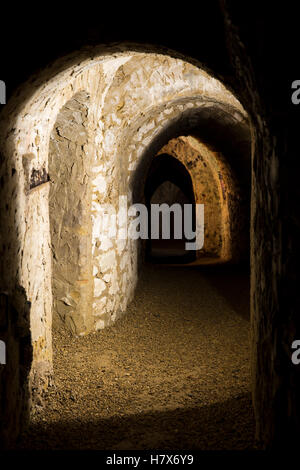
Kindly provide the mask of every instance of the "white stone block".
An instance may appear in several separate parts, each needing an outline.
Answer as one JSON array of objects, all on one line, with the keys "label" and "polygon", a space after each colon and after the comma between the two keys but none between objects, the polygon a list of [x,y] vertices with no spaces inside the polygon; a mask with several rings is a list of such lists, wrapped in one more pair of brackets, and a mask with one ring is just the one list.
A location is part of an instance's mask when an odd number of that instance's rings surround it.
[{"label": "white stone block", "polygon": [[101,279],[95,278],[94,281],[94,295],[95,297],[99,297],[102,293],[105,290],[106,286],[105,282]]},{"label": "white stone block", "polygon": [[106,253],[105,253],[98,257],[99,259],[99,261],[101,272],[105,272],[109,269],[111,269],[114,265],[116,260],[115,256],[115,252],[112,250]]},{"label": "white stone block", "polygon": [[93,304],[93,315],[96,316],[100,316],[106,313],[107,308],[106,307],[107,301],[107,297],[105,296],[99,299],[95,299],[94,303]]},{"label": "white stone block", "polygon": [[105,177],[101,174],[99,174],[93,181],[93,185],[100,193],[104,193],[106,191],[107,185]]},{"label": "white stone block", "polygon": [[96,276],[98,272],[98,267],[97,266],[93,266],[93,276]]},{"label": "white stone block", "polygon": [[113,247],[113,243],[112,242],[109,238],[106,238],[102,240],[101,241],[100,249],[104,251],[106,251],[111,248]]}]

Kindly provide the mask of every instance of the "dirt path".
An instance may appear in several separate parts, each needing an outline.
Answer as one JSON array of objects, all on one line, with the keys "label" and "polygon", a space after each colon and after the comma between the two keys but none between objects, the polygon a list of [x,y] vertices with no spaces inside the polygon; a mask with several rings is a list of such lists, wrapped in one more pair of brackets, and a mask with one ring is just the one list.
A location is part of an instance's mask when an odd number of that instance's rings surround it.
[{"label": "dirt path", "polygon": [[126,314],[114,326],[82,338],[75,338],[63,333],[54,335],[55,367],[55,386],[51,388],[43,410],[37,409],[32,418],[31,427],[20,443],[21,448],[73,449],[247,449],[254,447],[253,435],[254,424],[250,398],[249,359],[248,280],[231,272],[216,272],[204,268],[162,267],[151,265],[144,269],[135,297]]}]

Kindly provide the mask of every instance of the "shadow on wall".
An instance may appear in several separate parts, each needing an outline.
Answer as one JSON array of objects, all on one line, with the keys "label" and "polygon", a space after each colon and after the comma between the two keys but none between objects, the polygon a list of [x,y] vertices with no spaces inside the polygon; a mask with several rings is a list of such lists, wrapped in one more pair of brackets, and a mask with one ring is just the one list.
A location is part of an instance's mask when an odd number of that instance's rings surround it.
[{"label": "shadow on wall", "polygon": [[0,293],[0,334],[1,340],[6,344],[6,364],[0,364],[0,420],[1,424],[0,433],[0,449],[5,449],[16,439],[19,434],[27,425],[29,421],[30,400],[29,391],[29,374],[31,367],[33,355],[33,351],[30,330],[30,302],[27,301],[24,289],[17,286],[11,296],[5,293]]},{"label": "shadow on wall", "polygon": [[71,449],[118,450],[182,449],[217,450],[249,450],[255,448],[254,433],[255,425],[250,394],[245,394],[228,401],[201,408],[187,408],[126,416],[115,416],[105,419],[85,422],[80,420],[45,423],[31,426],[17,446],[22,449],[58,449],[62,450]]},{"label": "shadow on wall", "polygon": [[[24,288],[20,286],[18,269],[21,249],[18,237],[18,219],[20,210],[16,196],[18,191],[18,174],[14,166],[10,170],[11,178],[5,178],[4,174],[7,163],[0,154],[0,165],[1,169],[0,188],[8,197],[10,204],[6,204],[3,197],[0,201],[1,222],[0,227],[0,238],[3,242],[0,246],[0,277],[1,281],[0,300],[0,338],[5,344],[6,353],[5,364],[0,364],[0,448],[5,448],[16,439],[19,434],[29,421],[30,400],[29,391],[29,374],[33,358],[33,352],[30,328],[30,316],[31,304],[28,299]],[[34,383],[30,384],[34,387]]]}]

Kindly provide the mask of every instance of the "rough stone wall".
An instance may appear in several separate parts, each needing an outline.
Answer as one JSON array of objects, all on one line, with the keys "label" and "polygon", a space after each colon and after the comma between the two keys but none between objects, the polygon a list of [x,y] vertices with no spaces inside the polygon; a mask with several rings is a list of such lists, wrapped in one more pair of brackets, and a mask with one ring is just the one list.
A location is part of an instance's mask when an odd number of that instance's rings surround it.
[{"label": "rough stone wall", "polygon": [[222,219],[222,209],[219,191],[218,183],[213,172],[206,152],[205,157],[202,156],[203,152],[198,152],[190,146],[188,139],[183,136],[172,140],[160,150],[159,154],[167,153],[173,156],[183,163],[190,174],[192,179],[196,204],[204,204],[204,221],[205,225],[204,232],[204,246],[196,255],[198,259],[204,256],[218,257],[221,253],[223,240]]},{"label": "rough stone wall", "polygon": [[[198,138],[188,136],[188,142],[191,148],[199,152],[202,157],[210,168],[217,188],[218,196],[220,203],[221,218],[220,223],[220,232],[222,236],[222,246],[219,255],[221,261],[229,261],[232,263],[238,263],[245,260],[249,263],[249,208],[250,202],[247,196],[247,187],[243,188],[243,182],[238,181],[234,166],[221,152],[216,150],[205,144]],[[211,216],[212,220],[215,216],[215,211],[212,203]]]},{"label": "rough stone wall", "polygon": [[204,235],[204,245],[202,249],[197,252],[197,259],[199,263],[203,257],[207,256],[219,258],[220,262],[240,259],[242,250],[248,248],[240,244],[241,236],[240,223],[241,219],[237,217],[241,210],[239,206],[240,195],[238,186],[228,164],[220,152],[215,152],[197,138],[190,136],[182,136],[171,140],[158,152],[158,155],[165,153],[172,155],[184,164],[192,178],[196,203],[200,204],[204,204],[204,220],[205,224]]},{"label": "rough stone wall", "polygon": [[91,329],[92,289],[91,232],[91,159],[86,150],[88,141],[87,117],[88,111],[87,105],[88,99],[84,93],[78,93],[74,98],[66,103],[60,112],[51,134],[49,148],[49,175],[51,183],[49,197],[49,208],[52,260],[53,328],[66,327],[78,335],[83,334]]},{"label": "rough stone wall", "polygon": [[[251,335],[253,398],[258,442],[264,447],[277,450],[295,451],[299,444],[300,410],[299,404],[300,388],[300,368],[291,362],[292,342],[300,337],[299,253],[299,199],[298,172],[295,167],[299,152],[299,121],[288,108],[290,103],[288,71],[283,64],[293,42],[278,34],[278,24],[282,27],[285,13],[280,6],[279,23],[273,22],[269,9],[261,10],[255,33],[242,22],[239,30],[236,26],[236,21],[241,13],[237,5],[227,1],[223,5],[229,50],[236,81],[235,86],[237,94],[247,109],[251,120],[252,136],[251,259]],[[292,28],[292,21],[293,11],[289,19],[288,29]],[[298,76],[296,70],[290,76],[291,80]],[[245,9],[244,14],[248,15],[249,10]],[[281,64],[279,73],[277,64]]]}]

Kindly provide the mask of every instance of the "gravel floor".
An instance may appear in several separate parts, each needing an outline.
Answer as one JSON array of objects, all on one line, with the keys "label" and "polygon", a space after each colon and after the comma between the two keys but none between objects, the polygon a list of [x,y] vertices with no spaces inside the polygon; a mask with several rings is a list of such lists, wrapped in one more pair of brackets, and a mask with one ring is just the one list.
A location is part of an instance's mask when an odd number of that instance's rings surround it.
[{"label": "gravel floor", "polygon": [[251,405],[249,367],[249,282],[248,276],[225,267],[202,267],[194,268],[148,265],[144,269],[133,301],[126,314],[111,327],[85,337],[75,338],[63,332],[54,334],[54,346],[55,384],[50,390],[43,407],[34,409],[30,428],[19,443],[19,448],[38,449],[208,449],[254,449],[254,420]]}]

